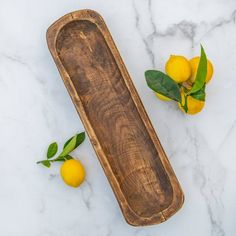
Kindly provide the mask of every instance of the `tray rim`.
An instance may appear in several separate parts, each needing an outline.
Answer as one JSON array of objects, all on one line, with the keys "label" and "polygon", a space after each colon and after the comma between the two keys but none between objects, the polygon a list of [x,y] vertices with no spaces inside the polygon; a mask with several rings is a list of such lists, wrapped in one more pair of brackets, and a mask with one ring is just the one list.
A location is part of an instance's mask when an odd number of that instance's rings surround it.
[{"label": "tray rim", "polygon": [[[184,195],[180,185],[160,142],[148,116],[141,100],[121,57],[112,37],[103,19],[100,14],[93,10],[87,9],[83,9],[66,14],[53,23],[48,29],[46,35],[48,47],[51,53],[59,72],[78,113],[85,128],[102,167],[107,177],[119,204],[126,221],[131,225],[136,226],[140,226],[157,224],[165,221],[177,212],[182,207],[184,200]],[[56,47],[57,36],[63,27],[67,24],[73,21],[77,21],[78,20],[87,20],[93,23],[98,27],[113,55],[120,72],[129,91],[132,99],[143,122],[148,133],[149,134],[154,146],[159,153],[159,157],[166,172],[173,190],[173,196],[171,204],[165,209],[149,217],[143,217],[139,215],[131,208],[119,186],[119,184],[113,173],[112,169],[109,163],[97,137],[90,123],[84,110],[83,105],[77,92],[73,85],[69,75],[63,65],[59,58]]]}]

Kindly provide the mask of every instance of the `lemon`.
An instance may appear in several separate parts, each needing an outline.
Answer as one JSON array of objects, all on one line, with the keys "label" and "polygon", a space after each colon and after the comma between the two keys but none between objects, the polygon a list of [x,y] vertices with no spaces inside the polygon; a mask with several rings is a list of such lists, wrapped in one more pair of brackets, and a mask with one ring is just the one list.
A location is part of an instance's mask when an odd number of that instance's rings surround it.
[{"label": "lemon", "polygon": [[[188,96],[187,99],[187,105],[188,109],[187,114],[193,115],[199,113],[203,108],[205,104],[205,102],[203,101],[198,100],[192,97],[193,96]],[[185,100],[183,92],[181,94],[182,99],[182,103],[183,105],[185,104]],[[183,108],[179,102],[178,104],[179,108],[185,113],[186,113],[184,109]]]},{"label": "lemon", "polygon": [[158,98],[165,101],[170,101],[171,99],[159,93],[155,93]]},{"label": "lemon", "polygon": [[60,171],[61,175],[61,176],[65,183],[70,186],[75,187],[79,187],[77,186],[81,185],[85,178],[85,171],[83,166],[79,160],[71,159],[66,161],[62,164]]},{"label": "lemon", "polygon": [[191,67],[189,62],[185,57],[176,55],[171,55],[169,59],[166,63],[165,68],[166,73],[174,80],[178,83],[180,83],[186,81],[190,78],[191,74]]},{"label": "lemon", "polygon": [[[191,82],[193,83],[195,79],[197,72],[198,66],[200,59],[200,57],[195,57],[193,58],[189,61],[191,66],[192,74],[191,78],[190,79]],[[211,80],[213,73],[213,69],[214,71],[212,63],[208,60],[207,61],[207,68],[206,83],[207,83]]]}]

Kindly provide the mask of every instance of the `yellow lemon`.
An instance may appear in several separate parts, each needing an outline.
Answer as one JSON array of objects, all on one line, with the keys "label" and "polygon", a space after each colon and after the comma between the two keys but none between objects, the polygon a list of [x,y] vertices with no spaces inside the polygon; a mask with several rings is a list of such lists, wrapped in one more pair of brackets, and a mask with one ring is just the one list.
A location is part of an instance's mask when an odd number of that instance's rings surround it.
[{"label": "yellow lemon", "polygon": [[[192,74],[191,78],[190,79],[191,82],[193,83],[195,79],[197,72],[198,66],[200,59],[200,57],[195,57],[193,58],[189,61],[191,66]],[[206,83],[207,83],[211,80],[213,73],[214,70],[213,67],[212,63],[208,60],[207,61],[207,70]]]},{"label": "yellow lemon", "polygon": [[[205,102],[203,101],[198,100],[190,96],[188,96],[187,99],[187,105],[188,109],[187,114],[193,115],[199,113],[203,108],[205,104]],[[184,95],[185,94],[181,93],[182,98],[182,102],[183,106],[185,104],[185,100]],[[186,113],[184,109],[183,108],[179,102],[178,104],[179,108],[185,113]]]},{"label": "yellow lemon", "polygon": [[60,171],[61,175],[61,176],[65,183],[70,186],[74,187],[78,187],[84,181],[85,177],[85,171],[83,166],[79,160],[71,159],[66,161],[62,164]]},{"label": "yellow lemon", "polygon": [[166,63],[165,68],[166,73],[174,80],[178,83],[180,83],[186,81],[190,78],[191,74],[191,67],[189,61],[184,57],[183,56],[171,55],[169,59]]},{"label": "yellow lemon", "polygon": [[171,99],[159,93],[155,93],[158,98],[165,101],[170,101]]}]

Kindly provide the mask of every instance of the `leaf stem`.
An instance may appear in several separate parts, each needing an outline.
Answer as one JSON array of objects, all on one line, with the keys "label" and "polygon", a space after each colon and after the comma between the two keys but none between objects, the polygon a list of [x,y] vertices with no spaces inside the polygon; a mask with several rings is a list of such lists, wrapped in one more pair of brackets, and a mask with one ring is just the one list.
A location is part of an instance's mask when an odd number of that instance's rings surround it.
[{"label": "leaf stem", "polygon": [[[57,158],[53,159],[47,159],[47,161],[53,163],[51,162],[65,161],[70,159],[74,159],[72,156],[68,155],[64,157],[58,156]],[[36,164],[40,164],[44,162],[46,160],[40,160],[42,161],[37,161]]]}]

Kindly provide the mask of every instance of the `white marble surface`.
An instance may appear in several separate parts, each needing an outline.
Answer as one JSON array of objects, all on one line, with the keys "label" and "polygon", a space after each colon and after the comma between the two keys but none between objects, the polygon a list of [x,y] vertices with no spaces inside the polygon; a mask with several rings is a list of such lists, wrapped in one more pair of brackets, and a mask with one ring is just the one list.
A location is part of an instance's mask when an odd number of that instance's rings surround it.
[{"label": "white marble surface", "polygon": [[[0,235],[5,236],[131,236],[212,236],[236,236],[236,154],[235,150],[236,132],[236,27],[235,23],[236,13],[236,0],[177,0],[173,1],[135,0],[104,1],[100,0],[39,0],[0,0],[0,148],[1,155],[0,172]],[[184,190],[186,199],[183,208],[164,224],[154,226],[135,228],[125,223],[115,198],[94,152],[88,140],[74,153],[85,165],[87,172],[87,182],[77,189],[70,188],[63,184],[59,175],[59,164],[48,170],[34,163],[44,157],[47,144],[56,139],[61,145],[66,138],[84,129],[53,62],[46,45],[45,32],[49,25],[61,16],[71,11],[90,7],[102,14],[113,36],[148,113]],[[215,66],[214,78],[207,88],[207,102],[204,111],[198,115],[189,117],[181,113],[174,103],[165,103],[156,99],[146,86],[143,74],[146,69],[154,68],[163,69],[164,64],[170,54],[183,54],[190,57],[199,53],[199,43],[203,44],[208,56],[213,62]]]}]

